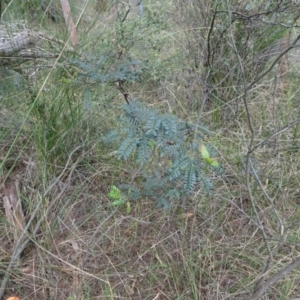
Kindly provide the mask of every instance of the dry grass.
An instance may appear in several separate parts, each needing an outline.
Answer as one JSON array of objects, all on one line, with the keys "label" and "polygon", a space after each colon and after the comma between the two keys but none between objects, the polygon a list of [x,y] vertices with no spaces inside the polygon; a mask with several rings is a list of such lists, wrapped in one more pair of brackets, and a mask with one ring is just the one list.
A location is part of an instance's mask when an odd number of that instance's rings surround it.
[{"label": "dry grass", "polygon": [[[125,207],[114,209],[107,195],[111,185],[131,180],[131,166],[115,160],[99,141],[99,137],[112,122],[116,114],[115,110],[88,112],[80,116],[79,121],[72,118],[68,126],[59,128],[57,146],[63,145],[64,152],[55,147],[50,156],[40,150],[43,145],[36,137],[45,133],[41,120],[33,125],[29,122],[36,119],[36,115],[21,128],[10,122],[13,111],[6,102],[0,112],[5,118],[0,118],[0,157],[2,161],[2,178],[8,175],[18,182],[25,216],[25,223],[29,221],[38,203],[42,203],[28,231],[29,243],[11,272],[4,299],[12,295],[18,295],[22,300],[31,299],[141,299],[145,300],[182,299],[248,299],[269,258],[266,243],[272,251],[273,257],[265,278],[273,275],[293,260],[299,253],[299,159],[298,155],[299,131],[296,125],[257,148],[253,154],[261,186],[253,174],[250,179],[251,191],[265,235],[264,239],[250,199],[243,168],[243,157],[246,153],[249,140],[249,133],[244,108],[241,104],[235,118],[227,117],[216,119],[212,110],[206,112],[203,117],[209,127],[216,128],[216,136],[209,139],[219,152],[218,161],[224,166],[225,172],[222,176],[214,178],[215,191],[213,196],[207,197],[199,188],[183,208],[178,204],[169,211],[155,210],[153,202],[143,199],[131,203],[131,213],[127,212]],[[251,93],[249,108],[255,131],[255,144],[298,117],[299,110],[298,97],[299,89],[294,79],[297,74],[296,65],[289,67],[285,76],[284,87],[275,85],[274,78],[270,78],[259,85]],[[183,118],[194,121],[197,117],[189,98],[202,94],[195,85],[186,86],[186,74],[175,70],[173,74],[161,84],[150,81],[136,94],[162,110],[179,112]],[[0,278],[4,277],[15,246],[11,226],[7,221],[4,210],[0,204]],[[300,293],[299,286],[299,272],[293,271],[266,291],[261,299],[296,299]],[[58,91],[54,99],[61,102],[65,94]],[[102,23],[100,22],[88,33],[94,35]],[[36,233],[32,234],[34,227],[40,221],[40,225]],[[229,101],[224,107],[235,106],[234,101]],[[109,89],[102,88],[101,93],[107,95]],[[109,10],[104,13],[110,21],[111,15]],[[111,105],[117,104],[120,99],[115,97]],[[47,106],[49,94],[45,93]],[[75,101],[82,101],[73,95]],[[50,89],[54,85],[50,79]],[[70,155],[80,144],[80,148]]]}]

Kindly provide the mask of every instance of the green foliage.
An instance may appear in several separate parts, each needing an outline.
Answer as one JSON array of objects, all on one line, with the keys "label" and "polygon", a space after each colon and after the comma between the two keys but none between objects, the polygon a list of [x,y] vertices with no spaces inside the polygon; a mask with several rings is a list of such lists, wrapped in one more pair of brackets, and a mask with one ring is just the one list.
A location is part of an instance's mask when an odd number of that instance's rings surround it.
[{"label": "green foliage", "polygon": [[74,59],[70,60],[70,63],[81,70],[83,72],[79,74],[75,83],[93,84],[100,83],[109,83],[124,82],[124,81],[132,83],[139,80],[143,70],[147,67],[140,62],[134,59],[130,58],[124,58],[124,60],[117,63],[112,66],[113,62],[111,56],[101,56],[95,59],[94,54],[89,56],[84,60],[78,59]]},{"label": "green foliage", "polygon": [[206,145],[201,145],[199,148],[199,150],[202,156],[207,163],[215,167],[216,167],[220,164],[217,161],[211,158],[209,153],[206,147],[204,146]]},{"label": "green foliage", "polygon": [[108,195],[109,198],[113,200],[112,205],[113,206],[122,206],[125,202],[125,200],[124,200],[121,192],[119,188],[113,185],[112,184],[110,191]]},{"label": "green foliage", "polygon": [[[124,115],[120,117],[120,128],[109,131],[102,137],[102,141],[107,144],[118,141],[119,145],[116,154],[118,159],[128,160],[132,158],[138,166],[130,184],[123,184],[118,187],[131,199],[137,199],[143,196],[146,196],[156,200],[159,207],[168,208],[171,200],[178,200],[183,198],[193,192],[198,184],[200,183],[205,193],[209,194],[213,188],[210,178],[205,175],[207,170],[217,166],[216,161],[210,158],[207,148],[203,146],[202,137],[203,135],[195,125],[184,122],[169,114],[159,114],[155,109],[150,109],[140,102],[133,101],[123,106]],[[200,145],[206,149],[205,158],[200,151]]]},{"label": "green foliage", "polygon": [[[21,19],[25,19],[28,21],[38,21],[42,19],[44,12],[44,8],[49,6],[49,11],[53,7],[58,7],[59,12],[60,5],[59,1],[55,0],[15,0],[11,1],[5,0],[2,6],[2,10],[5,11],[4,18],[7,22],[10,18],[10,20]],[[48,11],[47,14],[48,16]]]},{"label": "green foliage", "polygon": [[108,196],[111,200],[113,200],[111,204],[112,204],[113,207],[120,207],[124,205],[126,202],[126,210],[127,214],[130,214],[131,210],[131,206],[129,201],[126,201],[126,199],[123,195],[120,189],[117,187],[113,185],[112,185],[109,193]]},{"label": "green foliage", "polygon": [[78,145],[84,143],[87,136],[82,136],[79,130],[82,128],[82,123],[83,117],[81,107],[79,104],[74,104],[74,99],[73,92],[68,85],[64,87],[58,83],[56,85],[56,89],[53,88],[50,100],[41,97],[32,105],[34,105],[31,116],[34,121],[35,128],[34,132],[36,140],[36,145],[38,152],[38,158],[44,168],[46,165],[50,173],[55,172],[57,166],[64,166],[69,157],[71,151]]},{"label": "green foliage", "polygon": [[[88,47],[87,51],[83,51],[84,55],[68,59],[68,64],[75,70],[72,82],[77,89],[79,87],[84,90],[83,97],[84,106],[88,105],[86,94],[87,89],[91,86],[98,90],[101,83],[101,89],[113,90],[121,84],[128,90],[132,89],[148,81],[155,80],[162,78],[174,70],[171,57],[175,54],[164,51],[165,41],[163,32],[167,29],[168,24],[164,15],[161,11],[157,11],[158,7],[155,5],[145,5],[145,9],[143,19],[133,12],[137,8],[135,5],[131,6],[126,5],[126,1],[115,1],[114,4],[116,12],[115,17],[110,20],[107,29],[102,31],[97,30],[97,38],[91,43],[90,39],[85,42]],[[103,102],[107,102],[107,97],[103,97]]]}]

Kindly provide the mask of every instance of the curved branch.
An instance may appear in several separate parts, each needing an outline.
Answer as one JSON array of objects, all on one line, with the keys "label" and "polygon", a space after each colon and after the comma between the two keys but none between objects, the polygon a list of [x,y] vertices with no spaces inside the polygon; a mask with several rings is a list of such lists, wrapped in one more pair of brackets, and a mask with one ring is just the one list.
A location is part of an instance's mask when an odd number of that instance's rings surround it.
[{"label": "curved branch", "polygon": [[258,287],[252,295],[248,300],[258,300],[262,295],[265,291],[273,285],[300,265],[300,257],[299,255],[296,259],[278,272],[266,281],[260,285]]},{"label": "curved branch", "polygon": [[1,43],[0,44],[0,56],[2,57],[9,56],[15,53],[33,46],[37,43],[38,39],[38,36],[31,31],[30,30],[26,30],[21,32],[9,39]]}]

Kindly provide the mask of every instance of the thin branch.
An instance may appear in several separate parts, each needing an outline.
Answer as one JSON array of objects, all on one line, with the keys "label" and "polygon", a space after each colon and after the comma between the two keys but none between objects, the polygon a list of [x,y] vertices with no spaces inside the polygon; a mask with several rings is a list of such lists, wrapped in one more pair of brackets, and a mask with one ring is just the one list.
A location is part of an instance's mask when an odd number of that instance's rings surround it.
[{"label": "thin branch", "polygon": [[[248,151],[246,155],[246,183],[252,207],[254,211],[257,218],[257,223],[259,224],[259,228],[262,234],[264,242],[266,246],[269,256],[262,274],[264,274],[270,269],[273,258],[273,254],[267,241],[267,238],[258,214],[254,201],[250,185],[250,169],[255,170],[252,164],[250,157],[251,153],[257,148],[271,138],[277,135],[290,128],[294,125],[300,122],[300,120],[297,120],[289,124],[280,130],[276,132],[269,137],[263,141],[253,146],[254,140],[254,131],[251,118],[250,112],[248,107],[247,98],[248,91],[258,82],[270,72],[281,58],[288,52],[292,49],[295,48],[297,43],[300,39],[300,34],[294,41],[287,49],[280,53],[268,69],[251,82],[249,86],[245,86],[243,98],[244,106],[246,111],[248,123],[251,135],[250,141],[248,145]],[[252,296],[251,300],[255,300],[260,298],[264,291],[276,282],[286,274],[292,270],[300,264],[300,257],[296,261],[282,270],[274,276],[270,278],[266,283],[262,283],[263,277],[257,282],[254,294]],[[280,233],[282,237],[284,233],[284,229],[282,221],[274,207],[272,199],[268,195],[263,188],[263,191],[266,197],[270,202],[272,207],[280,224]],[[255,171],[254,173],[261,187],[263,187]],[[236,50],[236,54],[241,62],[240,57]],[[242,68],[242,63],[240,63]]]},{"label": "thin branch", "polygon": [[281,58],[287,53],[294,48],[295,48],[297,43],[300,39],[300,34],[299,34],[292,44],[285,50],[281,53],[278,56],[267,70],[264,72],[253,81],[250,84],[247,88],[247,91],[251,89],[253,86],[255,84],[268,74],[274,67]]},{"label": "thin branch", "polygon": [[[267,240],[267,236],[258,212],[256,206],[252,192],[250,184],[250,169],[254,169],[251,162],[249,150],[246,156],[245,170],[246,174],[246,185],[248,193],[252,208],[254,212],[260,232],[261,232],[264,243],[268,252],[268,259],[264,269],[263,274],[270,268],[271,263],[273,259],[273,254],[271,250],[270,246]],[[241,70],[244,88],[243,101],[247,117],[248,125],[250,132],[250,141],[248,145],[248,149],[251,149],[254,141],[254,131],[251,117],[250,112],[247,101],[248,95],[248,91],[245,72],[241,56],[240,55],[236,46],[233,33],[231,31],[232,45],[233,49],[237,57]],[[231,14],[228,10],[230,20],[231,22]],[[230,5],[227,3],[228,7]]]},{"label": "thin branch", "polygon": [[125,14],[122,20],[121,21],[122,24],[126,19],[130,11],[130,9],[128,9]]},{"label": "thin branch", "polygon": [[205,67],[210,67],[211,50],[210,48],[211,44],[210,40],[214,27],[215,20],[217,12],[215,10],[211,21],[211,22],[207,38],[207,49],[206,60],[204,64]]},{"label": "thin branch", "polygon": [[24,49],[30,48],[36,44],[38,40],[38,36],[33,31],[29,30],[24,30],[16,35],[7,40],[7,41],[0,43],[0,52],[2,57],[9,56]]},{"label": "thin branch", "polygon": [[265,291],[276,283],[285,276],[291,272],[300,265],[300,256],[298,256],[295,260],[288,265],[282,269],[277,273],[271,277],[266,281],[260,284],[250,298],[247,298],[247,300],[257,300],[262,296]]},{"label": "thin branch", "polygon": [[123,82],[121,81],[117,81],[117,86],[116,84],[117,89],[121,92],[127,104],[129,104],[130,95],[128,91],[126,91],[123,85]]},{"label": "thin branch", "polygon": [[70,36],[69,38],[73,46],[74,46],[77,44],[78,40],[76,31],[76,27],[73,20],[70,7],[69,2],[68,0],[60,0],[63,13],[66,25]]},{"label": "thin branch", "polygon": [[290,129],[295,125],[299,123],[300,123],[300,119],[294,120],[296,121],[291,122],[282,128],[272,134],[271,135],[260,142],[258,143],[249,150],[249,153],[252,153],[254,150],[263,145],[269,140],[274,137]]}]

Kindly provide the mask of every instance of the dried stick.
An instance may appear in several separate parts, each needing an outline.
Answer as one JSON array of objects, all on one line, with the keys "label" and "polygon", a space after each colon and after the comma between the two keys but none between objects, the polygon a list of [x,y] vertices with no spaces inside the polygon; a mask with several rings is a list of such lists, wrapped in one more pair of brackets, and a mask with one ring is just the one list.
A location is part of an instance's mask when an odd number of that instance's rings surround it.
[{"label": "dried stick", "polygon": [[74,47],[77,44],[78,40],[77,38],[76,27],[72,18],[70,6],[68,0],[60,0],[64,17],[66,25],[67,25],[70,36],[70,40]]},{"label": "dried stick", "polygon": [[[264,269],[262,273],[264,274],[270,267],[273,259],[273,254],[270,246],[268,242],[267,235],[265,231],[255,203],[251,188],[250,181],[250,169],[254,169],[251,162],[249,150],[251,149],[254,142],[254,137],[255,135],[250,112],[247,101],[249,88],[247,88],[246,77],[244,66],[242,60],[235,43],[234,36],[233,32],[231,32],[232,41],[232,46],[238,60],[238,63],[240,67],[242,75],[244,90],[242,99],[244,104],[245,109],[249,128],[250,132],[250,141],[248,145],[248,151],[246,157],[245,169],[246,175],[246,185],[250,202],[256,218],[257,226],[261,234],[266,248],[268,252],[268,258]],[[231,13],[228,9],[229,18],[231,18]],[[229,5],[227,0],[227,4],[229,8]],[[260,76],[261,79],[264,76]],[[252,83],[254,84],[255,80]]]},{"label": "dried stick", "polygon": [[299,123],[300,123],[300,119],[294,120],[296,121],[291,122],[277,131],[272,134],[268,137],[258,143],[250,149],[249,148],[249,153],[251,153],[257,148],[261,146],[267,142],[267,141],[276,136],[290,129],[295,125]]},{"label": "dried stick", "polygon": [[281,270],[266,281],[262,283],[257,287],[255,291],[250,298],[247,298],[247,300],[257,300],[262,296],[265,291],[277,282],[296,268],[300,265],[300,256],[298,256],[295,260],[288,265],[282,269]]},{"label": "dried stick", "polygon": [[2,43],[0,43],[0,53],[2,57],[8,56],[13,54],[13,53],[21,51],[21,50],[29,48],[37,43],[38,39],[38,37],[33,31],[29,30],[25,30],[12,37],[8,40]]},{"label": "dried stick", "polygon": [[[283,132],[299,122],[299,119],[289,124],[278,131],[274,133],[269,137],[258,144],[254,145],[254,131],[252,121],[248,104],[247,100],[248,96],[248,92],[251,88],[271,71],[279,60],[287,53],[294,48],[297,47],[297,43],[300,39],[300,35],[298,35],[291,45],[285,49],[282,53],[280,53],[268,69],[260,75],[247,86],[244,78],[244,89],[243,100],[248,122],[248,126],[250,131],[250,141],[248,145],[248,150],[246,156],[246,183],[248,192],[252,207],[257,218],[258,227],[260,230],[269,255],[269,257],[262,272],[263,275],[270,269],[273,258],[273,254],[267,241],[267,238],[261,221],[260,220],[255,204],[250,185],[250,169],[254,172],[255,176],[259,183],[266,197],[270,202],[273,209],[280,224],[281,229],[280,233],[282,237],[284,234],[284,230],[283,223],[274,207],[272,199],[269,196],[264,189],[256,173],[251,161],[250,156],[253,151],[272,137],[273,137]],[[260,278],[256,284],[255,290],[251,298],[246,299],[254,300],[259,299],[264,292],[271,286],[284,276],[300,265],[300,257],[297,257],[296,260],[263,283],[263,278]],[[239,55],[237,51],[236,54],[238,58],[244,75],[243,66]],[[235,50],[235,45],[233,40],[233,45]]]}]

